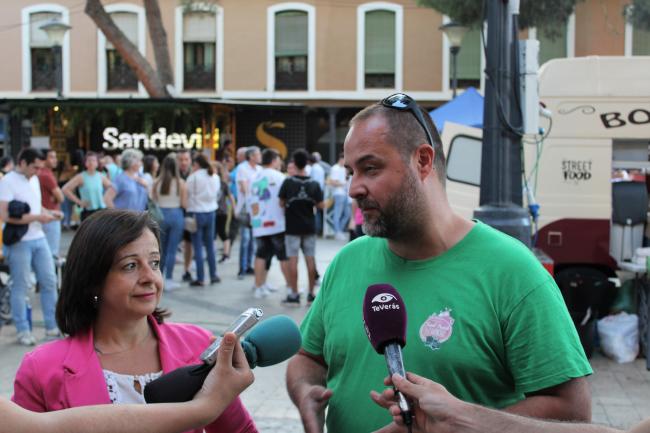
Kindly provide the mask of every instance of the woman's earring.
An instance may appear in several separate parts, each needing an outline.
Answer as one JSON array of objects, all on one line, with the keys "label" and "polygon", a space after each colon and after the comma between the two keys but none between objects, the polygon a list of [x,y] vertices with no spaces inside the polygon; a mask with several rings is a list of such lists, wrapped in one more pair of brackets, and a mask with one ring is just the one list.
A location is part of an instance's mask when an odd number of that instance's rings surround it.
[{"label": "woman's earring", "polygon": [[96,308],[98,306],[99,298],[96,294],[93,298],[93,306]]}]

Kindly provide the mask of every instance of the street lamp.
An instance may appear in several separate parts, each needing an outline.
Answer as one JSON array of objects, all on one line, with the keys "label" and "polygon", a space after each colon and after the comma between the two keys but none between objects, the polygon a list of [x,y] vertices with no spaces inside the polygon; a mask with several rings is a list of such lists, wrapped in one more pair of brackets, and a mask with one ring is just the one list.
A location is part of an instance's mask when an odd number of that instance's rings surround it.
[{"label": "street lamp", "polygon": [[438,27],[448,38],[450,46],[450,52],[452,56],[452,80],[453,98],[456,98],[457,88],[457,56],[460,50],[463,37],[468,30],[468,28],[457,23],[453,22],[450,22]]},{"label": "street lamp", "polygon": [[61,56],[63,41],[67,31],[72,27],[57,20],[52,20],[39,27],[42,30],[47,34],[48,38],[52,45],[53,54],[55,66],[55,74],[57,93],[58,98],[62,98],[62,77],[63,73],[62,64],[62,54]]}]

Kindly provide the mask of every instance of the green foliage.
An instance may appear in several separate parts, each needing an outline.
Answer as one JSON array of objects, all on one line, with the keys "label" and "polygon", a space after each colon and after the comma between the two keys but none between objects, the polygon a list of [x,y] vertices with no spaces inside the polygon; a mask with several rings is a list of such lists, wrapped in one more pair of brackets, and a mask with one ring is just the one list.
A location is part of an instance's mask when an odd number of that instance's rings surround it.
[{"label": "green foliage", "polygon": [[[577,2],[583,0],[521,0],[519,22],[521,28],[536,27],[543,30],[549,37],[558,36],[574,9]],[[482,21],[484,2],[498,0],[417,0],[419,5],[433,8],[443,14],[449,16],[451,20],[470,27],[478,27]],[[634,0],[636,1],[650,4],[650,0]]]},{"label": "green foliage", "polygon": [[627,19],[632,23],[634,27],[643,30],[650,31],[650,0],[633,0],[632,5],[625,10],[625,14]]}]

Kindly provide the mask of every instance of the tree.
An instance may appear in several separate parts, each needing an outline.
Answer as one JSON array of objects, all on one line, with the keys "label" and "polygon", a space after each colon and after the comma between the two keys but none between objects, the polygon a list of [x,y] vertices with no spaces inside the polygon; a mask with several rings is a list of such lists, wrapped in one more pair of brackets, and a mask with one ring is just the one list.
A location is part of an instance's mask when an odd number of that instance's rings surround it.
[{"label": "tree", "polygon": [[625,8],[625,13],[626,17],[633,25],[636,28],[648,31],[650,31],[650,0],[633,0],[631,5]]},{"label": "tree", "polygon": [[172,84],[173,78],[166,33],[162,22],[158,0],[144,0],[144,4],[148,27],[150,31],[157,67],[156,71],[138,49],[126,36],[113,21],[111,17],[105,10],[100,0],[86,0],[85,13],[90,17],[127,63],[152,98],[162,98],[171,96],[167,86]]},{"label": "tree", "polygon": [[[519,28],[537,27],[544,30],[547,36],[559,36],[559,30],[566,23],[576,4],[579,0],[523,0],[520,5]],[[454,21],[465,26],[476,27],[483,21],[483,13],[484,1],[495,1],[493,0],[417,0],[420,5],[432,8],[448,16]],[[634,0],[648,3],[650,0]]]}]

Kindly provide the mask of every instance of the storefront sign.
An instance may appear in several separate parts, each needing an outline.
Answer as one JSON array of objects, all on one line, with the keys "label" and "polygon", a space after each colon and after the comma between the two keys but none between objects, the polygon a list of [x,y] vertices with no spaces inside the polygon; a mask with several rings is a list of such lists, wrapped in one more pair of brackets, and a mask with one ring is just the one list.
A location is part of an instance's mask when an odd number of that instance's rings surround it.
[{"label": "storefront sign", "polygon": [[592,160],[572,160],[562,159],[562,170],[564,177],[564,182],[571,181],[577,184],[577,183],[581,181],[589,181],[592,177]]},{"label": "storefront sign", "polygon": [[264,147],[274,149],[278,152],[283,160],[287,157],[288,152],[286,144],[280,139],[270,134],[267,130],[268,129],[276,128],[283,129],[287,126],[284,122],[280,122],[264,121],[259,124],[256,129],[256,138]]},{"label": "storefront sign", "polygon": [[168,134],[166,128],[162,127],[158,129],[155,133],[148,135],[144,133],[131,133],[121,132],[115,127],[106,127],[103,132],[104,141],[101,146],[106,150],[121,150],[131,148],[146,150],[163,151],[169,151],[185,149],[199,149],[203,148],[203,136],[201,128],[197,128],[195,133],[190,135],[175,133]]}]

